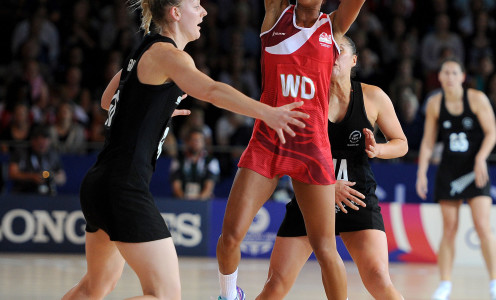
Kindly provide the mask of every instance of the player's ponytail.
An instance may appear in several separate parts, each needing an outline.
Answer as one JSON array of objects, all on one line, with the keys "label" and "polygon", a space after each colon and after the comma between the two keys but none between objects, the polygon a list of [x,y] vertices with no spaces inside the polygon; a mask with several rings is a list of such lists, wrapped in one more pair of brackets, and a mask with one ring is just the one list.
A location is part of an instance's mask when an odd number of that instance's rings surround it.
[{"label": "player's ponytail", "polygon": [[[166,14],[165,10],[173,6],[180,6],[182,0],[131,0],[131,7],[137,8],[140,7],[142,11],[141,18],[141,27],[144,31],[145,35],[154,30],[161,32],[161,27],[166,21]],[[160,26],[154,26],[154,24],[158,25]]]}]

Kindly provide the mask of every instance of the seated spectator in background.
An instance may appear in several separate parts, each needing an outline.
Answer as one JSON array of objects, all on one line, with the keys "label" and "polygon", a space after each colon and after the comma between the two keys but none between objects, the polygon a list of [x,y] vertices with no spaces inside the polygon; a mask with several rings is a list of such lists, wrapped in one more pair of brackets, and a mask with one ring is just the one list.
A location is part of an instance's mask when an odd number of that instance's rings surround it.
[{"label": "seated spectator in background", "polygon": [[23,193],[36,193],[46,195],[56,195],[56,187],[65,184],[66,180],[66,175],[63,169],[58,152],[51,148],[49,129],[44,126],[38,126],[33,129],[30,140],[30,147],[18,149],[11,154],[8,169],[9,178],[12,182],[12,192]]},{"label": "seated spectator in background", "polygon": [[87,145],[85,133],[83,126],[78,123],[74,120],[74,108],[72,102],[61,102],[57,108],[56,115],[56,122],[50,129],[51,145],[61,153],[68,154],[85,154],[87,151]]},{"label": "seated spectator in background", "polygon": [[398,118],[407,139],[409,152],[403,158],[407,160],[415,160],[417,159],[423,132],[423,116],[419,110],[419,103],[418,99],[410,87],[404,87],[397,101],[398,109]]},{"label": "seated spectator in background", "polygon": [[212,130],[205,122],[205,114],[203,109],[199,107],[191,107],[191,113],[180,128],[179,135],[180,142],[185,143],[188,137],[189,132],[193,129],[201,129],[204,135],[206,145],[211,147],[212,143],[212,137],[213,135]]},{"label": "seated spectator in background", "polygon": [[191,200],[206,200],[212,197],[215,185],[220,173],[220,169],[218,160],[207,153],[205,145],[205,136],[203,132],[200,128],[193,128],[188,133],[185,142],[185,148],[184,153],[172,161],[170,171],[170,178],[172,186],[173,196],[179,198]]},{"label": "seated spectator in background", "polygon": [[22,146],[22,144],[27,144],[29,140],[29,136],[31,128],[31,122],[29,118],[29,109],[27,103],[23,102],[18,102],[15,106],[13,111],[11,120],[5,129],[1,132],[0,137],[1,144],[0,145],[0,152],[5,153],[12,152],[18,146]]}]

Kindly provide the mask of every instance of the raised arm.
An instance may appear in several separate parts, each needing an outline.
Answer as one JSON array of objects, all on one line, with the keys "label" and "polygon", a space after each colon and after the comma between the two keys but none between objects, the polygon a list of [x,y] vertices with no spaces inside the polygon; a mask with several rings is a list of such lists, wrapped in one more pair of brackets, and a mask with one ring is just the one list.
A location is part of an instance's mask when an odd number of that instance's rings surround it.
[{"label": "raised arm", "polygon": [[356,19],[359,13],[361,8],[365,2],[365,0],[342,0],[337,10],[330,15],[331,20],[333,28],[333,34],[336,39],[346,34],[352,24]]},{"label": "raised arm", "polygon": [[[364,94],[373,106],[377,114],[376,122],[382,132],[387,139],[387,143],[375,144],[375,139],[374,142],[375,146],[371,149],[365,148],[370,158],[371,157],[371,153],[376,154],[372,156],[383,159],[390,159],[404,156],[408,150],[408,146],[407,139],[403,131],[398,119],[391,101],[389,97],[383,90],[376,86],[362,84]],[[369,129],[365,136],[374,135]],[[370,114],[368,110],[366,114]]]},{"label": "raised arm", "polygon": [[289,0],[266,0],[264,1],[265,9],[265,14],[261,29],[261,32],[264,32],[270,30],[274,25],[280,16],[282,12],[289,4]]},{"label": "raised arm", "polygon": [[433,152],[434,145],[436,141],[438,133],[438,122],[441,98],[441,94],[439,93],[428,99],[423,136],[421,144],[418,162],[417,181],[416,188],[418,196],[425,200],[427,193],[427,173],[429,162]]},{"label": "raised arm", "polygon": [[292,110],[304,104],[301,102],[296,102],[280,107],[272,107],[252,99],[246,96],[230,86],[221,82],[217,82],[198,70],[195,66],[192,58],[185,52],[163,44],[161,47],[169,47],[169,49],[157,49],[159,57],[157,61],[158,66],[164,70],[166,76],[175,82],[184,92],[193,97],[213,104],[218,107],[251,117],[261,119],[270,127],[275,130],[283,143],[285,142],[283,131],[284,131],[292,136],[296,135],[288,124],[304,127],[304,123],[296,119],[299,118],[309,118],[307,114]]}]

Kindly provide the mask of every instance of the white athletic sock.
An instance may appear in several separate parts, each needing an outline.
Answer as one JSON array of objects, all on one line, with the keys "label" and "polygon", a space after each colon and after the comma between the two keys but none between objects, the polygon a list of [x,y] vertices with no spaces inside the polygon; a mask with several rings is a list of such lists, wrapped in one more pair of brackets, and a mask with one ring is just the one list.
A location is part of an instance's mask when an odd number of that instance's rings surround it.
[{"label": "white athletic sock", "polygon": [[219,272],[220,294],[220,295],[223,299],[230,300],[235,300],[237,296],[237,292],[236,287],[238,268],[234,273],[227,275],[225,275]]}]

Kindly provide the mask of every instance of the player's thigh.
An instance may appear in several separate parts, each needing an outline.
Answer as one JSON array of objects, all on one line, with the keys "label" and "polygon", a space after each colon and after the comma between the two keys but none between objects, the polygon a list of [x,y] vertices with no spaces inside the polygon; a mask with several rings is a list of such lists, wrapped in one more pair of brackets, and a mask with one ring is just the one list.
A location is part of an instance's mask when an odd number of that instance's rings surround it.
[{"label": "player's thigh", "polygon": [[277,237],[275,241],[270,260],[269,277],[274,276],[287,283],[292,285],[292,284],[296,279],[301,269],[308,259],[312,252],[311,246],[306,236],[300,236],[298,237]]},{"label": "player's thigh", "polygon": [[158,297],[167,293],[180,290],[180,282],[178,260],[177,254],[173,243],[172,238],[167,238],[149,242],[137,243],[130,243],[116,242],[117,247],[126,261],[136,273],[140,280],[144,293],[154,295]]},{"label": "player's thigh", "polygon": [[293,185],[296,198],[304,219],[307,233],[310,240],[320,237],[325,237],[334,239],[335,229],[335,213],[334,190],[334,185],[312,185],[293,180]]},{"label": "player's thigh", "polygon": [[254,217],[261,207],[270,197],[277,186],[278,178],[267,178],[249,169],[244,168],[240,168],[235,177],[228,200],[223,225],[223,234],[229,232],[236,234],[236,232],[243,233],[247,231],[252,222]]},{"label": "player's thigh", "polygon": [[492,203],[492,199],[487,196],[479,196],[472,198],[468,201],[469,207],[470,205],[474,225],[478,228],[490,229],[490,218]]},{"label": "player's thigh", "polygon": [[101,229],[93,233],[87,232],[85,237],[86,241],[86,256],[88,273],[88,277],[93,281],[99,283],[109,282],[109,280],[117,281],[121,276],[125,262],[114,242],[110,240],[109,236]]},{"label": "player's thigh", "polygon": [[362,277],[366,276],[368,274],[373,275],[378,273],[389,274],[388,267],[388,253],[387,238],[384,231],[373,229],[366,229],[368,230],[363,230],[351,232],[344,232],[340,233],[343,242],[357,266]]}]

